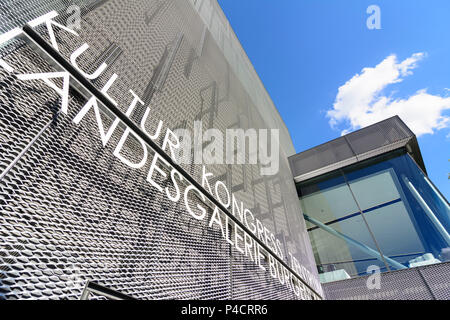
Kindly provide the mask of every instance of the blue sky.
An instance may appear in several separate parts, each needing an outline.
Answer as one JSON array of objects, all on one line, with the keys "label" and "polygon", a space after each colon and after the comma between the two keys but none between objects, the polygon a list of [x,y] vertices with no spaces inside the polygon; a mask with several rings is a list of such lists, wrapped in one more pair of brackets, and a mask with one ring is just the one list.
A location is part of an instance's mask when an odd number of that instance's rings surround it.
[{"label": "blue sky", "polygon": [[[398,112],[418,136],[418,140],[429,176],[448,199],[450,195],[450,182],[447,178],[450,171],[450,121],[445,121],[450,115],[450,43],[448,36],[450,29],[450,1],[446,0],[344,0],[218,0],[233,28],[291,133],[295,148],[299,152],[340,136],[342,132],[348,132]],[[381,30],[369,30],[365,24],[370,15],[365,12],[373,4],[378,5],[381,11]]]}]

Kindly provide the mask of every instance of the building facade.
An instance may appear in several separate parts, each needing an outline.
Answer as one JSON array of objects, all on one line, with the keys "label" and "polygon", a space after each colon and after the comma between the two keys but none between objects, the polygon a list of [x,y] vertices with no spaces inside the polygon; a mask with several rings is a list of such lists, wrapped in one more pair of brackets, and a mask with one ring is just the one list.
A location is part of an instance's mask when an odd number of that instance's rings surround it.
[{"label": "building facade", "polygon": [[[287,129],[220,8],[215,0],[78,0],[4,1],[0,17],[0,299],[85,299],[89,298],[182,299],[324,299],[368,298],[365,277],[370,267],[379,269],[392,287],[377,297],[389,299],[401,298],[398,283],[404,278],[420,277],[424,288],[422,298],[443,298],[448,291],[449,229],[449,207],[446,198],[429,182],[416,138],[397,116],[296,155]],[[229,132],[243,132],[239,145],[239,136],[228,139]],[[444,281],[427,281],[438,273]],[[251,153],[253,133],[258,145]]]},{"label": "building facade", "polygon": [[[448,299],[450,272],[450,207],[448,202],[428,178],[425,167],[416,138],[409,128],[396,116],[344,136],[291,157],[290,160],[296,182],[303,213],[307,221],[307,228],[312,244],[321,282],[330,284],[326,286],[329,296],[334,299],[355,297],[389,299],[401,298]],[[382,278],[384,288],[367,288],[368,275],[374,272],[388,273]],[[339,280],[364,277],[350,281]],[[408,268],[419,268],[408,272]]]},{"label": "building facade", "polygon": [[[136,299],[322,299],[322,293],[311,248],[287,158],[294,150],[288,131],[215,0],[100,0],[3,1],[0,25],[0,299],[78,299],[89,281]],[[179,164],[173,161],[171,133],[179,128],[192,133],[216,129],[221,133],[237,128],[263,130],[277,129],[279,136],[279,169],[276,174],[261,174],[268,163],[248,163],[203,165],[194,161]],[[200,139],[200,146],[205,147],[210,141]]]}]

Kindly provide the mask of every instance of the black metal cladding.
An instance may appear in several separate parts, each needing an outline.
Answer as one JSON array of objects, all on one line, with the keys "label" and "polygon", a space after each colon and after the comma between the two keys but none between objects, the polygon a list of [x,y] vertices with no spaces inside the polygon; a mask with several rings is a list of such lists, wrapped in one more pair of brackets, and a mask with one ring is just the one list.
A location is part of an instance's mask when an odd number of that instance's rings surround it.
[{"label": "black metal cladding", "polygon": [[[60,96],[42,82],[21,82],[12,74],[0,68],[0,174],[4,173],[0,183],[0,298],[79,298],[87,281],[92,281],[136,298],[159,299],[169,298],[222,299],[256,298],[291,299],[295,295],[222,240],[220,232],[190,218],[180,204],[175,205],[145,182],[146,169],[132,170],[113,157],[114,148],[120,138],[120,132],[115,133],[104,149],[98,138],[97,123],[92,115],[76,125],[71,121],[86,101],[72,89],[68,115],[59,114]],[[64,25],[68,16],[65,11],[69,5],[79,5],[83,14],[78,38],[54,28],[60,51],[66,59],[85,42],[90,46],[80,61],[80,67],[90,73],[103,61],[109,64],[107,70],[92,83],[100,90],[114,72],[120,76],[109,92],[118,103],[118,108],[125,112],[130,103],[129,88],[146,99],[152,113],[145,127],[152,133],[161,119],[170,129],[183,128],[192,129],[194,120],[202,118],[204,130],[213,127],[223,131],[229,127],[281,128],[280,172],[272,177],[259,176],[259,165],[208,165],[208,170],[225,182],[230,190],[282,241],[284,251],[290,251],[315,276],[315,265],[286,157],[293,151],[292,144],[273,105],[254,105],[251,84],[257,88],[260,83],[242,84],[243,75],[237,75],[223,55],[227,42],[218,43],[208,30],[217,30],[216,22],[224,18],[214,1],[195,2],[193,7],[188,1],[49,1],[43,4],[39,1],[7,2],[3,4],[0,22],[0,33],[6,32],[52,10],[60,14],[55,20]],[[0,49],[0,56],[13,66],[16,73],[53,72],[53,68],[20,39],[14,39]],[[204,10],[209,5],[212,23],[206,27],[196,11]],[[200,179],[201,165],[181,165],[195,179]],[[127,143],[124,152],[131,156],[140,152],[132,143]],[[144,110],[137,109],[132,120],[139,122]],[[37,31],[49,41],[45,28],[38,26]],[[168,185],[168,180],[158,179],[162,186]]]},{"label": "black metal cladding", "polygon": [[415,135],[404,123],[397,115],[390,118],[346,135],[313,148],[289,157],[290,166],[296,182],[301,182],[344,167],[354,163],[380,155],[404,147],[426,174],[426,170]]}]

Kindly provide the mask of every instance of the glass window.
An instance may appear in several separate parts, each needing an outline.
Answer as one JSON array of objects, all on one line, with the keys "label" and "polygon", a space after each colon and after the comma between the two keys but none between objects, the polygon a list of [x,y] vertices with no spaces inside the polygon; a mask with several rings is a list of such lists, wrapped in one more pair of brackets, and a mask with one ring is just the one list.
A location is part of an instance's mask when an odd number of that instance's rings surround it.
[{"label": "glass window", "polygon": [[449,259],[446,254],[450,249],[450,240],[448,236],[449,224],[448,202],[433,187],[411,157],[407,153],[372,164],[357,170],[346,170],[345,174],[358,202],[362,208],[369,226],[382,252],[393,259],[407,267],[411,267],[441,262]]},{"label": "glass window", "polygon": [[396,259],[404,256],[414,258],[425,253],[425,251],[419,236],[409,216],[404,203],[402,201],[368,212],[365,216],[369,226],[373,233],[381,250],[384,254],[404,263],[404,259]]},{"label": "glass window", "polygon": [[[316,183],[310,183],[301,188],[302,196],[300,201],[304,213],[309,214],[316,220],[330,228],[333,233],[323,229],[312,223],[307,222],[308,229],[317,265],[322,281],[343,279],[346,277],[364,275],[369,265],[377,265],[385,271],[386,267],[381,259],[377,259],[372,252],[368,252],[364,247],[368,247],[379,254],[372,238],[360,213],[357,205],[342,175]],[[355,242],[348,241],[349,238]]]},{"label": "glass window", "polygon": [[368,265],[378,265],[383,272],[389,270],[383,260],[387,262],[390,270],[436,263],[450,261],[450,208],[447,200],[434,186],[407,153],[394,152],[388,155],[365,161],[349,167],[340,172],[325,176],[299,186],[301,205],[304,213],[316,220],[307,223],[309,233],[321,279],[325,282],[342,279],[342,269],[348,276],[365,275]]},{"label": "glass window", "polygon": [[400,195],[391,175],[391,171],[389,170],[378,173],[349,182],[351,188],[362,210],[364,210],[399,199]]},{"label": "glass window", "polygon": [[[336,236],[320,228],[317,228],[309,232],[313,248],[314,254],[319,268],[319,273],[333,272],[339,270],[344,269],[349,276],[365,275],[368,265],[376,265],[385,270],[385,266],[382,261],[377,259],[372,255],[342,238]],[[374,243],[360,215],[330,225],[334,230],[363,244],[376,251]]]},{"label": "glass window", "polygon": [[359,212],[358,208],[346,184],[340,184],[340,185],[329,188],[325,190],[316,192],[303,197],[301,202],[302,208],[304,213],[312,212],[314,213],[314,217],[325,223],[336,220],[345,216]]}]

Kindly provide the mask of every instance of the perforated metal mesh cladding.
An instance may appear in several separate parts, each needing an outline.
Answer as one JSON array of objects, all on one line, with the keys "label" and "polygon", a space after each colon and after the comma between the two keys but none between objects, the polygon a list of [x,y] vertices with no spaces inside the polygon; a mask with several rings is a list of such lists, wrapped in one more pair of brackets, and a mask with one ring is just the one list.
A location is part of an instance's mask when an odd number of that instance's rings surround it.
[{"label": "perforated metal mesh cladding", "polygon": [[398,115],[351,133],[295,155],[289,158],[291,168],[294,176],[297,182],[303,181],[369,158],[400,148],[406,148],[421,168],[426,172],[417,142],[414,134],[401,120]]},{"label": "perforated metal mesh cladding", "polygon": [[[146,299],[187,298],[196,299],[261,298],[292,299],[294,295],[229,246],[221,237],[221,232],[191,218],[181,202],[175,205],[145,181],[149,165],[139,170],[131,170],[112,155],[123,129],[117,130],[103,149],[97,127],[92,111],[78,126],[71,121],[86,101],[72,89],[68,115],[59,114],[60,96],[41,81],[22,82],[1,68],[0,73],[0,174],[6,172],[0,183],[0,298],[79,298],[86,281],[91,280],[134,297]],[[8,1],[2,4],[0,29],[3,33],[51,10],[61,13],[55,20],[64,25],[68,16],[64,10],[74,3],[81,7],[82,19],[78,38],[55,27],[60,53],[66,58],[86,41],[90,47],[79,60],[80,68],[91,73],[104,61],[109,67],[93,84],[100,90],[115,72],[119,77],[108,92],[122,111],[126,111],[132,100],[131,89],[150,107],[151,113],[144,127],[153,133],[161,119],[165,128],[193,130],[194,120],[203,120],[203,129],[215,128],[224,132],[228,128],[272,128],[281,121],[272,104],[257,107],[222,52],[238,46],[224,34],[220,47],[209,32],[219,15],[211,11],[211,24],[206,27],[197,12],[202,6],[184,1],[49,1],[44,4],[39,1]],[[230,189],[282,242],[286,260],[288,250],[316,277],[315,264],[286,156],[293,149],[289,136],[281,135],[279,175],[260,176],[260,165],[207,165],[208,169]],[[15,73],[50,72],[54,69],[19,38],[0,49],[0,56],[15,68]],[[142,151],[137,143],[127,141],[123,153],[131,159],[140,157]],[[182,167],[199,181],[201,165],[187,164]],[[133,120],[139,123],[144,113],[143,106],[133,114]],[[38,26],[37,31],[50,42],[45,28]],[[169,186],[169,180],[156,181],[163,186]],[[103,117],[106,127],[112,123]],[[312,297],[306,288],[305,298]],[[270,113],[274,120],[267,124]]]},{"label": "perforated metal mesh cladding", "polygon": [[326,298],[332,300],[435,300],[450,300],[450,262],[432,265],[385,273],[381,273],[381,284],[380,289],[368,289],[366,284],[369,276],[323,284],[323,286]]}]

